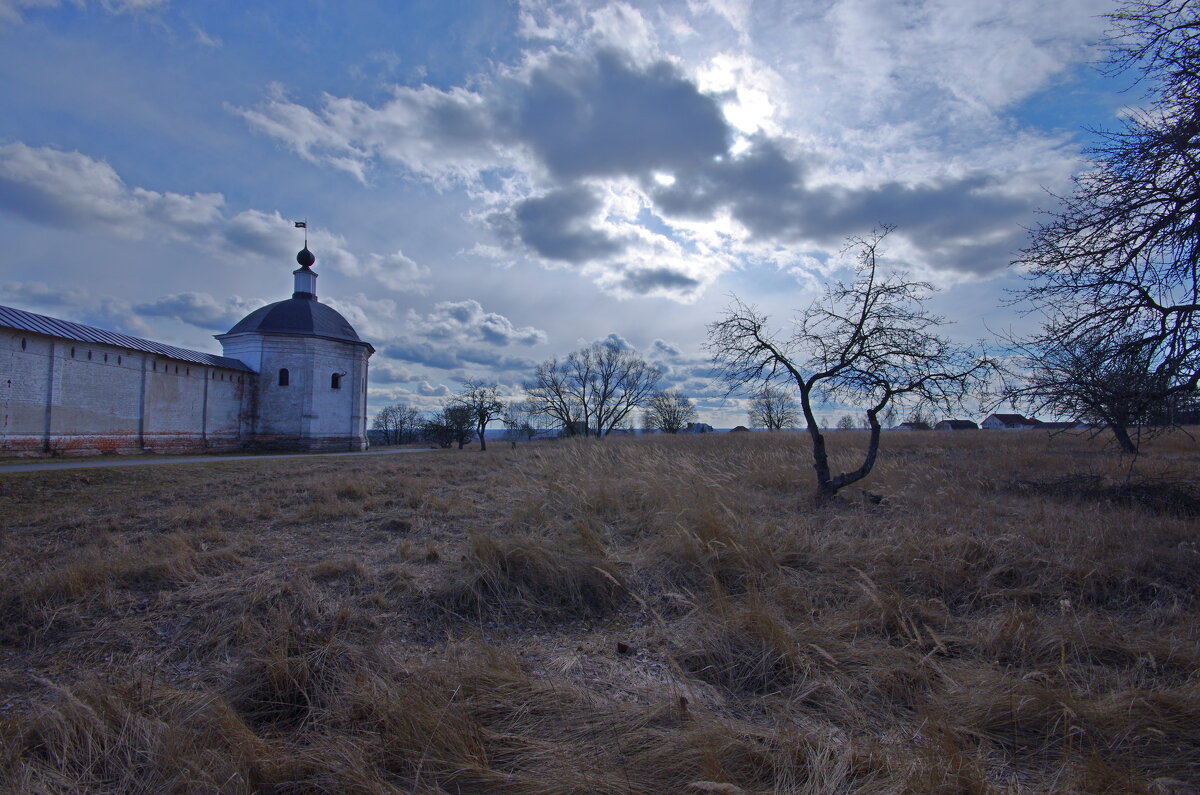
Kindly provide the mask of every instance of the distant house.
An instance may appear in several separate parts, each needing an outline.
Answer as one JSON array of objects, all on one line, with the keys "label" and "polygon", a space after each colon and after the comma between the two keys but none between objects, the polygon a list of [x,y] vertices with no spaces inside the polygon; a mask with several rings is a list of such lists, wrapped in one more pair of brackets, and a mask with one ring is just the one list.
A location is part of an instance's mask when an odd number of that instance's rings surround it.
[{"label": "distant house", "polygon": [[994,430],[999,429],[1030,429],[1038,427],[1042,424],[1034,418],[1027,418],[1019,414],[990,414],[981,424],[982,429]]},{"label": "distant house", "polygon": [[891,428],[891,430],[910,431],[925,431],[930,430],[929,424],[921,421],[907,421]]},{"label": "distant house", "polygon": [[685,428],[680,433],[696,434],[711,433],[714,431],[712,426],[706,423],[701,423],[689,422]]},{"label": "distant house", "polygon": [[749,429],[744,426],[739,425],[733,428],[729,431],[730,433],[739,432],[749,432]]},{"label": "distant house", "polygon": [[947,430],[970,430],[979,429],[979,427],[974,421],[957,419],[947,419],[939,422],[934,426],[934,430],[944,431]]}]

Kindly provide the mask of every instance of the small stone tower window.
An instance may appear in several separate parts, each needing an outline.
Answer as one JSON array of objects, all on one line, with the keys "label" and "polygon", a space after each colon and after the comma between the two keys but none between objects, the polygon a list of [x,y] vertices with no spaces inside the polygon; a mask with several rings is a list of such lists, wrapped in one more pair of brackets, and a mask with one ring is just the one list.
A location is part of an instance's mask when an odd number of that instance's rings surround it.
[{"label": "small stone tower window", "polygon": [[331,389],[340,389],[341,381],[341,377],[342,377],[340,373],[333,373],[331,377]]},{"label": "small stone tower window", "polygon": [[26,350],[27,346],[27,340],[24,338],[22,338],[21,343],[21,349],[22,351]]},{"label": "small stone tower window", "polygon": [[290,376],[288,368],[280,368],[279,373],[278,382],[279,386],[288,386],[290,382]]}]

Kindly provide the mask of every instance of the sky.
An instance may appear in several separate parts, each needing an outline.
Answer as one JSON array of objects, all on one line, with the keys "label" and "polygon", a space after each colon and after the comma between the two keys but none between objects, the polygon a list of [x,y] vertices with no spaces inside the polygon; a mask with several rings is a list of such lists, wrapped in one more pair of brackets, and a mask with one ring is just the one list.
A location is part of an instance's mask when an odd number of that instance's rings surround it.
[{"label": "sky", "polygon": [[701,420],[722,428],[746,422],[743,401],[714,378],[705,331],[735,297],[762,310],[780,330],[831,281],[849,276],[848,239],[891,224],[882,261],[939,287],[932,307],[953,322],[946,332],[964,343],[1032,323],[1006,301],[1022,281],[1009,263],[1079,170],[1097,129],[1112,129],[1140,96],[1127,77],[1101,71],[1109,0],[665,0],[658,2],[387,0],[235,0],[0,0],[0,303],[207,352],[221,351],[213,339],[258,306],[289,297],[303,233],[292,222],[307,219],[320,299],[342,312],[377,351],[371,360],[370,411],[398,402],[433,409],[470,379],[490,381],[514,397],[537,363],[606,338],[635,349],[663,372],[663,383],[695,400]]}]

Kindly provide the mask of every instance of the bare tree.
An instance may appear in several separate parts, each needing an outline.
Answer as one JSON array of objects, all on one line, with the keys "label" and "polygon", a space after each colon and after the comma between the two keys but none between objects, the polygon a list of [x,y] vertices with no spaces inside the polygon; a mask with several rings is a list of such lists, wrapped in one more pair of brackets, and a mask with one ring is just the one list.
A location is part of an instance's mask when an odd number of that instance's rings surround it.
[{"label": "bare tree", "polygon": [[512,401],[506,407],[501,421],[505,427],[508,440],[514,443],[519,440],[529,441],[536,437],[539,432],[545,428],[546,419],[544,415],[536,413],[528,401]]},{"label": "bare tree", "polygon": [[375,415],[371,427],[384,433],[384,444],[400,444],[414,440],[421,425],[421,418],[420,411],[413,407],[403,404],[396,404],[382,409]]},{"label": "bare tree", "polygon": [[461,404],[450,404],[435,413],[422,427],[422,434],[424,439],[443,448],[448,448],[457,442],[459,450],[463,449],[475,429],[475,418],[469,407]]},{"label": "bare tree", "polygon": [[1026,408],[1029,412],[1063,416],[1111,431],[1122,453],[1136,454],[1142,441],[1172,423],[1170,408],[1184,392],[1173,392],[1162,382],[1169,377],[1153,368],[1154,352],[1121,336],[1069,336],[1061,339],[1051,335],[1041,335],[1030,341],[1009,340],[1017,365],[1017,377],[1006,381],[1001,401]]},{"label": "bare tree", "polygon": [[392,408],[395,408],[394,420],[397,437],[397,442],[401,444],[416,441],[423,421],[421,410],[406,404],[398,404]]},{"label": "bare tree", "polygon": [[[880,275],[877,265],[878,246],[890,227],[865,239],[851,238],[850,246],[859,249],[854,281],[827,286],[825,294],[795,318],[790,336],[781,338],[767,326],[767,318],[738,300],[729,308],[724,318],[710,325],[708,347],[731,388],[785,377],[796,385],[811,442],[818,498],[826,498],[870,474],[878,454],[880,434],[879,414],[895,402],[949,406],[961,403],[974,387],[982,387],[994,365],[968,348],[958,346],[936,333],[947,321],[926,311],[923,302],[933,288],[925,283],[909,281],[904,274]],[[871,432],[862,464],[854,470],[834,475],[830,468],[825,441],[813,409],[818,397],[864,407]]]},{"label": "bare tree", "polygon": [[674,390],[657,392],[648,399],[644,425],[649,430],[656,430],[665,433],[675,434],[687,427],[688,424],[696,420],[695,407],[687,397]]},{"label": "bare tree", "polygon": [[850,414],[845,414],[840,417],[837,423],[836,428],[839,430],[853,430],[855,427],[855,423],[853,418]]},{"label": "bare tree", "polygon": [[549,418],[559,423],[567,435],[574,435],[584,418],[584,406],[581,385],[577,384],[567,363],[555,358],[537,365],[532,378],[523,385],[527,396],[526,402],[532,412]]},{"label": "bare tree", "polygon": [[604,436],[621,423],[653,394],[661,375],[636,352],[605,340],[572,353],[563,360],[553,359],[539,365],[532,379],[524,384],[528,399],[535,412],[555,418],[572,435],[581,424],[586,435]]},{"label": "bare tree", "polygon": [[794,398],[788,390],[765,384],[760,391],[752,397],[749,412],[749,420],[752,426],[776,430],[793,427],[799,424],[800,410]]},{"label": "bare tree", "polygon": [[[1164,401],[1195,392],[1200,381],[1200,184],[1200,20],[1192,0],[1125,0],[1111,16],[1110,64],[1113,71],[1135,70],[1150,89],[1147,107],[1125,117],[1123,130],[1101,133],[1103,141],[1089,152],[1091,167],[1075,178],[1074,190],[1032,235],[1031,242],[1016,261],[1030,279],[1019,297],[1044,318],[1041,331],[1019,342],[1020,351],[1035,358],[1030,386],[1016,396],[1041,401],[1048,396],[1038,385],[1048,375],[1052,393],[1075,387],[1083,393],[1098,385],[1077,368],[1102,352],[1129,376],[1136,364],[1138,388],[1103,397],[1105,404],[1124,393],[1133,403],[1117,411],[1134,422],[1151,390]],[[1092,398],[1086,410],[1097,411],[1098,401]]]},{"label": "bare tree", "polygon": [[496,385],[467,380],[464,384],[464,388],[455,400],[457,405],[464,406],[470,411],[481,446],[481,451],[486,451],[486,426],[499,417],[505,409],[505,404],[499,397]]},{"label": "bare tree", "polygon": [[395,406],[388,406],[378,411],[372,421],[372,429],[379,431],[383,434],[383,444],[396,444],[398,440],[395,423]]}]

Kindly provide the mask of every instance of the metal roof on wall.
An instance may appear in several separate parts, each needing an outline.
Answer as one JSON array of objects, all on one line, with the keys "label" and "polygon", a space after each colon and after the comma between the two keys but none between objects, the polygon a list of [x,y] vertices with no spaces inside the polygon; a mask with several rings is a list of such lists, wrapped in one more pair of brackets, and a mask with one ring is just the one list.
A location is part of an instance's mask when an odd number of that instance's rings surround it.
[{"label": "metal roof on wall", "polygon": [[254,371],[240,360],[186,349],[85,325],[0,305],[0,327],[14,329],[87,343],[104,344],[157,355],[176,360],[210,366],[249,372]]}]

